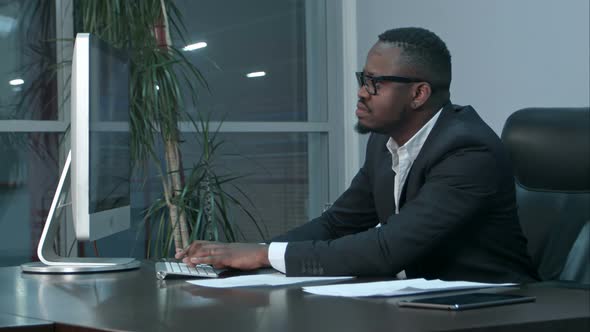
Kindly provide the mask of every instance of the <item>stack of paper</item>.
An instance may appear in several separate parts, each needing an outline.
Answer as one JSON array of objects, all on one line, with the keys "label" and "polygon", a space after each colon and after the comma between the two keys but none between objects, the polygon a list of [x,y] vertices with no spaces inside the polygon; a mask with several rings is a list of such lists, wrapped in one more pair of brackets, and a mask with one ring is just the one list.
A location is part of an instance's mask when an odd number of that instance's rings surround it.
[{"label": "stack of paper", "polygon": [[407,280],[402,280],[349,284],[344,284],[321,286],[302,287],[304,291],[309,293],[321,295],[353,297],[380,296],[402,296],[427,292],[462,289],[509,286],[514,285],[510,283],[500,284],[479,283],[475,282],[457,281],[428,280],[422,279],[409,279]]},{"label": "stack of paper", "polygon": [[190,280],[189,283],[200,286],[218,288],[246,287],[249,286],[274,286],[294,284],[300,283],[334,281],[342,280],[354,278],[355,277],[287,277],[280,273],[274,273],[270,274],[260,274],[214,279],[208,279]]}]

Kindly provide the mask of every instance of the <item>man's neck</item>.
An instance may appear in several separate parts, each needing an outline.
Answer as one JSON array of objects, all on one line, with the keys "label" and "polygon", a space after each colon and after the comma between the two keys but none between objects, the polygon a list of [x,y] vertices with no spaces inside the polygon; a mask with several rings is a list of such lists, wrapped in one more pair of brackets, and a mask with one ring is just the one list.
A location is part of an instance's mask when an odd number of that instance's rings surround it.
[{"label": "man's neck", "polygon": [[390,134],[390,136],[400,147],[404,145],[409,140],[433,117],[440,108],[439,106],[438,108],[424,109],[420,109],[414,110],[414,116],[406,122],[404,128],[399,128]]}]

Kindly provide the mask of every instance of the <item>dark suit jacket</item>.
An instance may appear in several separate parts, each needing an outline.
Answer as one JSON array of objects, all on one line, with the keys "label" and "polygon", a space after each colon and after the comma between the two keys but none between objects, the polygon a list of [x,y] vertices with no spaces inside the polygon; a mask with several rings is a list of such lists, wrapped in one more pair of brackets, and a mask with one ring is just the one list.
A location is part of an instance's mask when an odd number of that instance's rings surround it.
[{"label": "dark suit jacket", "polygon": [[[394,213],[392,157],[386,147],[387,136],[373,133],[368,140],[365,162],[349,187],[328,210],[319,217],[273,240],[289,243],[285,252],[286,272],[288,276],[319,275],[393,276],[404,269],[408,278],[418,278],[491,282],[520,282],[536,280],[537,276],[527,252],[526,240],[521,230],[516,210],[514,177],[507,155],[498,136],[485,124],[472,107],[461,107],[449,104],[445,107],[413,164],[402,192],[399,215]],[[384,226],[374,228],[380,221]]]}]

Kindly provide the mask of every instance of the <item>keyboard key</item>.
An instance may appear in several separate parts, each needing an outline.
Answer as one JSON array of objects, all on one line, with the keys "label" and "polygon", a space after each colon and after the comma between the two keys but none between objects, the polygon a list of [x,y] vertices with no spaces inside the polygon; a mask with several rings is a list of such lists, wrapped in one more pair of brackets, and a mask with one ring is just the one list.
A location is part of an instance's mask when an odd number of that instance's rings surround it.
[{"label": "keyboard key", "polygon": [[187,265],[183,264],[178,264],[182,273],[185,273],[190,274],[189,267]]}]

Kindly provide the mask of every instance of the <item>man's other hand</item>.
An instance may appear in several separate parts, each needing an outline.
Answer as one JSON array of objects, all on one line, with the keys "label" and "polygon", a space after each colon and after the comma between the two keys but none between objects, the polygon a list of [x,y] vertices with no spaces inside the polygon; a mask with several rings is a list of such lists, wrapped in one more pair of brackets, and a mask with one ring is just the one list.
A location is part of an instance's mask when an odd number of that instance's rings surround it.
[{"label": "man's other hand", "polygon": [[250,270],[270,266],[268,258],[268,246],[261,244],[239,243],[227,243],[203,241],[194,241],[189,247],[183,250],[179,248],[175,255],[175,259],[180,259],[188,265],[193,266],[197,264],[209,264],[216,268],[226,268],[228,267],[243,270]]}]

